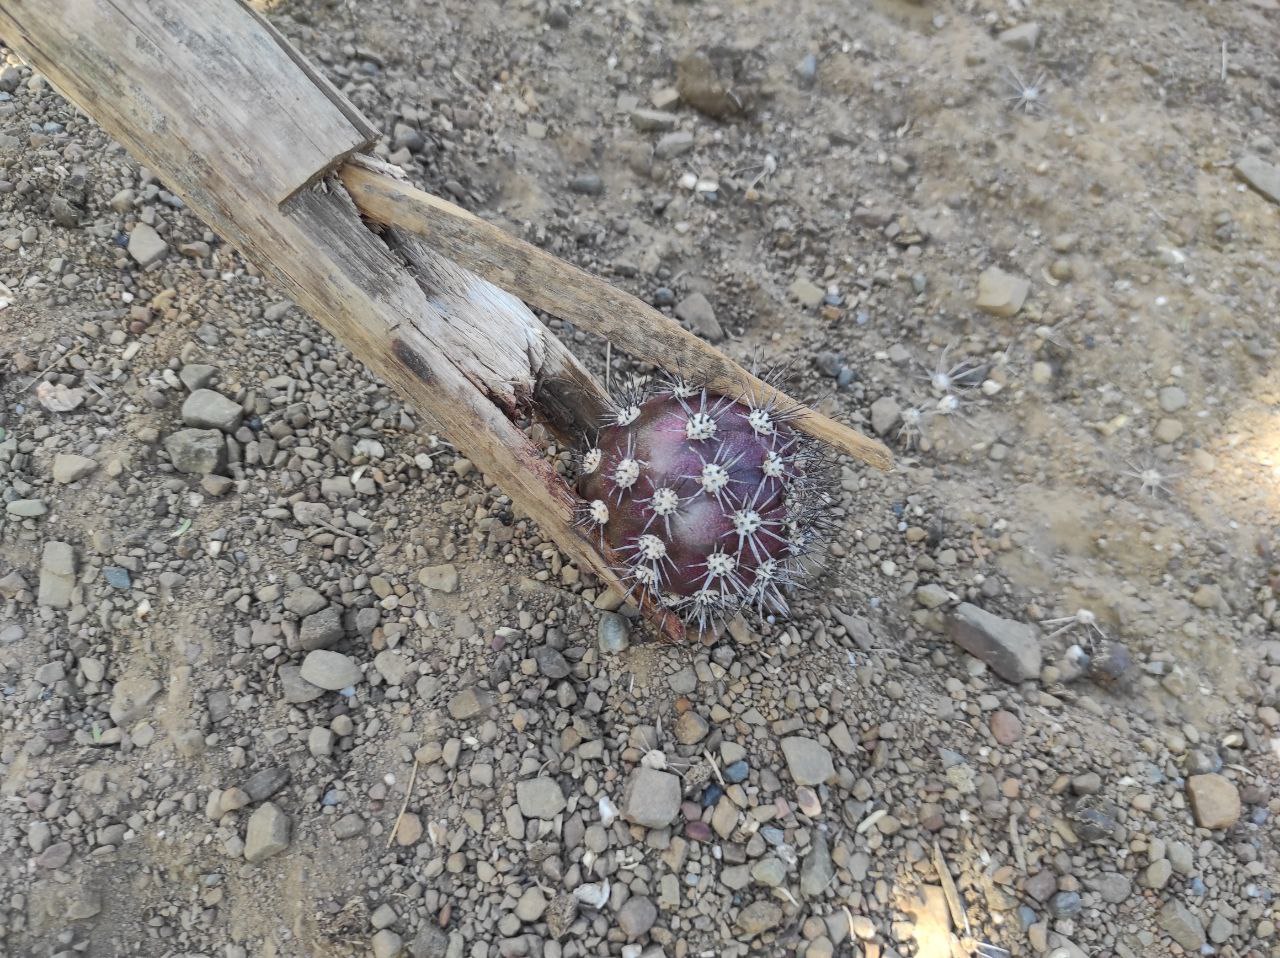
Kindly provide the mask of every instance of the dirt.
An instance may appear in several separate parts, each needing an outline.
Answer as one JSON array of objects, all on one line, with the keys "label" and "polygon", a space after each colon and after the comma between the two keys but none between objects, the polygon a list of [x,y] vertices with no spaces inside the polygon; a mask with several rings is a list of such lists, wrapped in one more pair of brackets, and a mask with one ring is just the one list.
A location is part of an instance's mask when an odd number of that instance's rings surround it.
[{"label": "dirt", "polygon": [[[34,446],[0,478],[6,500],[19,499],[17,477],[53,506],[49,517],[0,526],[0,577],[16,569],[34,591],[43,540],[73,541],[95,571],[131,549],[142,566],[127,604],[86,573],[84,625],[21,598],[0,599],[0,629],[18,623],[24,637],[0,648],[0,832],[1,952],[16,955],[357,955],[373,947],[369,912],[391,902],[410,954],[457,954],[624,954],[614,908],[590,912],[558,946],[538,921],[499,933],[522,888],[597,880],[557,824],[536,837],[566,845],[552,868],[502,830],[515,782],[547,768],[579,792],[586,825],[639,759],[630,731],[654,726],[671,757],[699,764],[668,732],[682,709],[730,709],[707,743],[742,739],[754,769],[787,782],[771,725],[798,717],[815,730],[845,720],[862,749],[821,793],[835,840],[875,858],[870,878],[850,879],[844,860],[830,891],[787,911],[783,927],[748,944],[729,916],[766,889],[737,893],[691,879],[644,945],[669,955],[822,955],[817,921],[848,908],[875,921],[874,943],[833,942],[835,954],[929,957],[937,911],[912,919],[902,894],[936,878],[921,852],[941,837],[980,936],[1018,954],[1077,954],[1034,945],[1015,904],[1086,954],[1186,954],[1156,923],[1162,905],[1185,899],[1204,923],[1231,915],[1219,955],[1280,956],[1275,930],[1277,731],[1267,718],[1279,703],[1280,376],[1274,361],[1280,298],[1280,209],[1232,172],[1244,153],[1280,164],[1280,3],[852,2],[343,3],[297,1],[273,5],[267,15],[390,138],[398,121],[423,133],[421,150],[380,149],[421,185],[666,309],[693,292],[708,296],[735,360],[791,366],[793,393],[866,432],[881,396],[925,413],[919,438],[895,423],[884,435],[899,459],[887,477],[843,463],[833,553],[791,622],[754,623],[690,649],[642,645],[612,659],[596,651],[597,592],[563,570],[560,556],[416,417],[306,317],[263,318],[276,293],[214,236],[214,258],[178,254],[206,231],[181,205],[150,197],[114,214],[107,201],[146,179],[93,125],[23,76],[0,120],[17,145],[0,152],[0,199],[0,235],[37,224],[39,239],[0,251],[0,276],[14,302],[0,312],[0,428]],[[284,704],[275,669],[302,656],[282,632],[278,662],[247,641],[249,623],[293,623],[259,587],[293,588],[291,573],[346,609],[380,607],[368,581],[381,574],[417,597],[341,647],[364,663],[406,629],[402,647],[439,687]],[[179,429],[179,398],[157,407],[146,394],[181,357],[221,366],[220,390],[240,400],[282,374],[301,384],[261,418],[268,424],[302,401],[311,412],[280,468],[246,467],[225,499],[170,471],[156,439]],[[1012,620],[1040,622],[1047,674],[1018,688],[999,682],[945,639],[946,612],[919,604],[916,589],[932,582]],[[1135,879],[1155,856],[1151,838],[1195,846],[1204,893],[1184,875],[1116,906],[1089,893],[1085,918],[1053,917],[1023,889],[1023,875],[1052,869],[1061,893],[1112,867]],[[294,826],[288,851],[258,867],[236,856],[247,812],[207,818],[206,796],[277,763],[294,773],[279,797]],[[653,155],[662,133],[636,129],[628,115],[679,83],[681,61],[697,48],[732,66],[732,94],[668,106],[695,146],[672,159]],[[440,847],[386,848],[418,748],[454,737],[498,772],[491,787],[429,762],[412,808],[449,829]],[[372,524],[348,555],[272,513],[298,496],[321,502],[321,478],[377,474],[377,491],[337,505]],[[1128,840],[1100,850],[1070,836],[1068,777],[1096,768],[1130,818]],[[1242,822],[1228,833],[1195,828],[1180,788],[1200,747],[1246,796]],[[154,677],[164,690],[142,717],[157,733],[150,747],[98,748],[75,737],[106,726],[112,688]],[[82,386],[87,368],[107,395],[68,415],[42,410],[29,384],[78,337],[87,365],[63,360],[50,375]],[[659,900],[662,844],[633,836],[609,851],[613,881]],[[1136,660],[1123,689],[1068,680],[1069,645],[1097,654],[1115,640]],[[574,702],[519,670],[550,629],[574,655]],[[142,272],[119,247],[144,205],[158,208],[171,249],[162,266]],[[1031,281],[1026,304],[1006,318],[975,309],[978,276],[991,265]],[[552,326],[602,380],[649,372],[598,340],[555,321]],[[946,714],[986,694],[1021,714],[1028,736],[1002,752],[987,735],[988,709]],[[939,415],[930,375],[966,362],[999,389],[962,388],[958,415]],[[716,642],[739,648],[738,671],[678,694],[667,677],[707,659]],[[83,226],[51,223],[47,205],[73,167],[90,173]],[[1021,795],[959,788],[939,763],[939,749],[962,753]],[[443,705],[477,682],[499,695],[494,721],[454,722]],[[71,488],[46,480],[52,452],[89,448],[101,467]],[[331,759],[308,756],[306,732],[351,713],[359,730]],[[42,819],[76,850],[65,868],[39,867],[28,829]],[[463,573],[459,594],[425,594],[416,570],[448,561]],[[363,464],[331,453],[339,435],[378,437],[388,455]],[[607,742],[605,758],[590,765],[561,744],[579,725]],[[877,802],[908,822],[899,837],[856,828]],[[1034,21],[1040,29],[1033,51],[1002,43],[1000,31]],[[1010,816],[1033,860],[1008,879]],[[86,683],[76,664],[89,654],[111,662],[109,683]],[[946,830],[935,835],[912,816],[931,801],[946,805]],[[39,688],[31,674],[53,659],[67,663],[66,684]],[[358,839],[334,839],[334,818],[354,812],[368,823]],[[865,620],[873,645],[854,643],[833,609]],[[134,329],[129,308],[179,290]],[[830,295],[807,307],[791,292],[806,278]],[[1168,774],[1135,785],[1131,763],[1149,760]],[[210,694],[230,693],[232,715],[211,720]],[[719,849],[702,854],[704,878],[728,863]],[[184,574],[172,598],[156,583],[160,571]],[[1161,410],[1161,389],[1183,391],[1185,407]],[[56,257],[80,278],[68,287],[47,266]],[[601,177],[602,193],[570,187],[584,173]],[[102,843],[101,829],[125,822],[128,839]],[[142,344],[132,365],[115,361],[128,341]],[[491,882],[475,878],[483,861],[503,866]],[[1081,609],[1097,620],[1058,632]],[[49,119],[66,128],[31,142]],[[116,548],[90,546],[108,528]]]}]

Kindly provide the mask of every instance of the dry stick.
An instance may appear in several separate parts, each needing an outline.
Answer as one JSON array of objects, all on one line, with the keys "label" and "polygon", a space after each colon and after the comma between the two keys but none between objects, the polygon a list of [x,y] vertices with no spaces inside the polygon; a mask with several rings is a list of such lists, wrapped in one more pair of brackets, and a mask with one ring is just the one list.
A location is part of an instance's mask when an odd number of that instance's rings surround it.
[{"label": "dry stick", "polygon": [[411,774],[411,778],[403,802],[392,829],[389,835],[386,847],[390,848],[393,842],[400,823],[406,812],[412,793],[414,787],[419,766],[419,761],[415,758],[413,769]]},{"label": "dry stick", "polygon": [[888,470],[892,464],[892,453],[881,443],[804,406],[749,373],[720,352],[640,300],[444,200],[417,189],[394,177],[391,169],[359,156],[339,168],[339,176],[362,214],[373,221],[409,230],[423,236],[437,252],[534,306],[612,340],[633,355],[729,395],[741,394],[757,404],[775,402],[798,407],[797,428],[872,466]]}]

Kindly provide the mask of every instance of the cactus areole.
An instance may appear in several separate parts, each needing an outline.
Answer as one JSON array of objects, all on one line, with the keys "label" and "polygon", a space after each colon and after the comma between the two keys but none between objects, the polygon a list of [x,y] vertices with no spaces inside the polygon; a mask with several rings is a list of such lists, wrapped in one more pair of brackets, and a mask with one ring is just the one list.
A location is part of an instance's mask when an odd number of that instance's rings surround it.
[{"label": "cactus areole", "polygon": [[596,533],[621,563],[620,576],[635,590],[646,590],[658,604],[701,629],[746,610],[765,616],[787,613],[784,590],[798,579],[823,516],[822,497],[816,488],[814,443],[789,425],[790,412],[771,406],[755,406],[675,382],[649,394],[623,397],[610,423],[600,430],[596,445],[583,454],[578,487],[582,500],[581,524]]}]

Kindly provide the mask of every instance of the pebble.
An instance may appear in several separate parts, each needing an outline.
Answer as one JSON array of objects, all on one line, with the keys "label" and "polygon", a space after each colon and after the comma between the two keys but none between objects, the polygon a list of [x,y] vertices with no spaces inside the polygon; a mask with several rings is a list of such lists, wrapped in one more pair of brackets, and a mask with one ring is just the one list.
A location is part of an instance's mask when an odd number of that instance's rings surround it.
[{"label": "pebble", "polygon": [[993,736],[1000,745],[1009,746],[1014,744],[1021,739],[1023,730],[1022,724],[1018,717],[1009,711],[1001,709],[992,713],[988,723]]},{"label": "pebble", "polygon": [[801,864],[800,877],[800,887],[803,894],[809,898],[819,897],[835,879],[835,872],[827,839],[819,832],[814,837],[809,851]]},{"label": "pebble", "polygon": [[819,786],[835,776],[835,770],[831,755],[828,749],[812,739],[801,736],[791,736],[781,740],[781,747],[792,779],[799,785]]},{"label": "pebble", "polygon": [[1268,161],[1257,155],[1246,154],[1235,163],[1234,170],[1237,176],[1270,202],[1280,205],[1280,165]]},{"label": "pebble", "polygon": [[404,949],[403,937],[389,929],[383,929],[375,933],[371,941],[371,948],[374,958],[400,958]]},{"label": "pebble", "polygon": [[225,468],[226,456],[226,446],[222,433],[217,430],[188,428],[169,435],[164,441],[164,447],[174,468],[180,472],[195,475],[221,472]]},{"label": "pebble", "polygon": [[1029,293],[1030,283],[1026,278],[1014,275],[993,266],[985,270],[979,277],[975,306],[992,315],[1004,318],[1012,317],[1020,311]]},{"label": "pebble", "polygon": [[1233,783],[1221,775],[1213,773],[1190,776],[1187,781],[1187,792],[1197,825],[1209,829],[1223,829],[1231,827],[1239,820],[1242,810],[1239,792]]},{"label": "pebble", "polygon": [[469,687],[458,692],[449,700],[448,709],[450,716],[459,721],[470,720],[486,713],[493,703],[493,698],[491,694],[475,687]]},{"label": "pebble", "polygon": [[541,777],[517,782],[517,800],[520,812],[527,818],[552,819],[565,809],[567,802],[561,787],[553,778]]},{"label": "pebble", "polygon": [[1183,948],[1190,952],[1197,952],[1206,942],[1205,934],[1202,923],[1185,905],[1176,900],[1169,900],[1160,910],[1157,917],[1157,925]]},{"label": "pebble", "polygon": [[300,666],[291,664],[283,664],[278,672],[285,701],[292,704],[304,704],[318,698],[324,694],[325,690],[302,678]]},{"label": "pebble", "polygon": [[51,470],[51,474],[55,482],[62,484],[70,484],[88,476],[97,469],[98,463],[90,458],[73,454],[57,454],[54,459]]},{"label": "pebble", "polygon": [[693,293],[677,303],[674,310],[676,317],[684,323],[693,331],[711,342],[718,342],[724,339],[725,334],[717,319],[712,305],[702,293]]},{"label": "pebble", "polygon": [[653,156],[658,159],[671,159],[686,154],[695,147],[695,138],[693,133],[685,130],[674,130],[659,138],[654,147]]},{"label": "pebble", "polygon": [[772,901],[763,900],[753,902],[741,909],[737,917],[736,924],[741,933],[749,939],[756,937],[776,927],[781,923],[783,916],[781,907]]},{"label": "pebble", "polygon": [[884,436],[888,434],[901,419],[901,408],[897,400],[891,396],[883,396],[873,402],[870,408],[870,416],[872,428],[877,435]]},{"label": "pebble", "polygon": [[948,622],[948,633],[953,641],[970,654],[987,664],[996,674],[1010,682],[1020,682],[1038,678],[1041,670],[1041,654],[1037,630],[1032,626],[995,615],[969,603],[962,603],[953,610]]},{"label": "pebble", "polygon": [[181,416],[185,424],[195,429],[215,429],[232,434],[243,422],[243,411],[241,406],[220,393],[209,389],[198,389],[188,395],[181,408]]},{"label": "pebble", "polygon": [[535,649],[533,655],[540,673],[546,677],[555,680],[566,678],[571,673],[571,668],[568,662],[560,651],[549,645],[543,645]]},{"label": "pebble", "polygon": [[581,195],[594,196],[604,195],[605,187],[603,180],[597,173],[584,173],[575,176],[569,182],[568,186],[570,191]]},{"label": "pebble", "polygon": [[55,609],[67,609],[70,605],[75,583],[75,567],[74,552],[71,544],[53,540],[45,541],[42,553],[38,593],[37,599],[40,605]]},{"label": "pebble", "polygon": [[140,266],[145,268],[160,260],[167,252],[168,246],[153,227],[145,223],[137,223],[130,233],[127,245],[127,251]]},{"label": "pebble", "polygon": [[1161,410],[1167,413],[1174,413],[1184,408],[1188,402],[1186,393],[1181,387],[1173,386],[1168,386],[1159,390],[1158,400]]},{"label": "pebble", "polygon": [[428,567],[420,570],[418,577],[420,584],[431,590],[450,594],[456,592],[459,582],[459,575],[456,568],[452,563]]},{"label": "pebble", "polygon": [[516,915],[523,923],[532,923],[541,920],[546,910],[548,902],[541,890],[536,887],[530,887],[524,891],[517,903],[515,910]]},{"label": "pebble", "polygon": [[625,787],[620,811],[624,820],[650,828],[662,828],[672,823],[679,811],[681,800],[680,780],[674,775],[667,772],[639,766],[631,772]]},{"label": "pebble", "polygon": [[1012,49],[1027,52],[1033,51],[1037,44],[1041,28],[1039,23],[1032,21],[1002,31],[998,36],[999,42]]},{"label": "pebble", "polygon": [[318,649],[309,652],[302,662],[300,674],[301,678],[319,688],[331,691],[337,691],[354,685],[361,680],[362,674],[357,664],[346,655],[329,650]]},{"label": "pebble", "polygon": [[634,896],[629,898],[619,911],[617,917],[618,925],[631,941],[637,940],[648,933],[657,920],[658,910],[651,898],[643,896]]},{"label": "pebble", "polygon": [[280,807],[271,802],[265,802],[253,812],[249,819],[244,844],[244,858],[251,863],[258,863],[285,850],[289,846],[290,834],[290,823],[288,817]]},{"label": "pebble", "polygon": [[597,629],[598,643],[601,652],[607,655],[616,655],[627,650],[630,646],[629,637],[629,624],[624,616],[611,612],[603,612],[600,616]]},{"label": "pebble", "polygon": [[710,731],[710,726],[707,720],[693,711],[689,710],[680,715],[676,721],[674,731],[676,739],[680,744],[688,746],[693,745],[703,740]]}]

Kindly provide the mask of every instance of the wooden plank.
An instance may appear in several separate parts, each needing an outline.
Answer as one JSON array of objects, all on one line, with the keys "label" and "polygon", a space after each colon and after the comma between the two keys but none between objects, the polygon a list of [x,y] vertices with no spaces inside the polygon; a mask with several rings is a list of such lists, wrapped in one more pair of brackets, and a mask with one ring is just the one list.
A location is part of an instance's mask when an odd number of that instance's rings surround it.
[{"label": "wooden plank", "polygon": [[[618,591],[627,591],[615,572],[616,557],[603,555],[574,522],[577,499],[512,419],[531,413],[534,394],[568,383],[586,397],[575,415],[588,416],[608,402],[601,389],[523,304],[394,229],[370,230],[338,180],[314,176],[366,136],[298,64],[244,7],[228,0],[2,0],[0,31],[11,45],[164,180],[191,208],[380,377],[439,422],[444,434],[575,562]],[[649,604],[643,610],[675,640],[684,636],[682,624]]]},{"label": "wooden plank", "polygon": [[164,174],[166,185],[201,210],[224,202],[219,193],[229,179],[245,194],[275,206],[312,183],[348,154],[373,142],[377,131],[329,85],[317,85],[315,72],[299,68],[300,59],[279,35],[263,28],[261,21],[236,0],[5,0],[0,5],[0,34],[85,112],[107,128],[141,161]]},{"label": "wooden plank", "polygon": [[445,256],[539,308],[606,337],[624,351],[725,394],[746,396],[758,403],[777,402],[800,411],[796,424],[801,430],[870,465],[886,470],[892,467],[892,455],[885,445],[798,403],[740,367],[729,358],[642,301],[442,199],[415,188],[360,156],[340,168],[340,177],[363,214],[377,222],[399,226],[419,234]]}]

